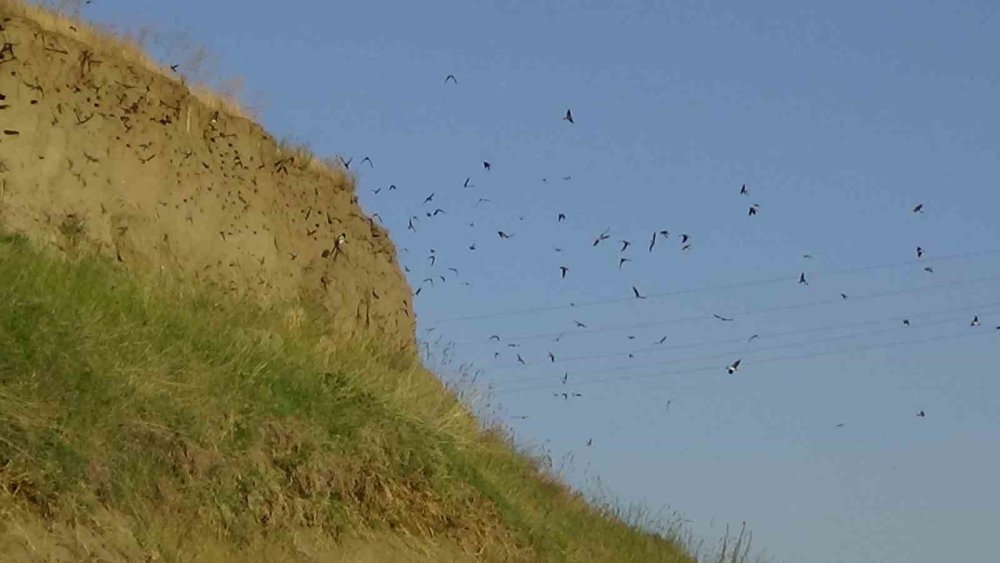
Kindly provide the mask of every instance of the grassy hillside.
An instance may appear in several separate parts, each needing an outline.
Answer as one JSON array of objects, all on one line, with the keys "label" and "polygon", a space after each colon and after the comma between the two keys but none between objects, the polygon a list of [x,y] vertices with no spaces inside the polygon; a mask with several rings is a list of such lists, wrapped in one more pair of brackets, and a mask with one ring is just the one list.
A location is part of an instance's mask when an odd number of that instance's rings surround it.
[{"label": "grassy hillside", "polygon": [[483,430],[432,376],[406,357],[384,353],[376,343],[345,345],[327,339],[325,328],[213,290],[176,285],[164,278],[140,283],[119,264],[94,256],[59,257],[38,250],[21,237],[5,236],[0,243],[0,514],[0,552],[3,560],[147,560],[188,561],[237,557],[250,561],[417,560],[690,561],[675,543],[624,525],[606,510],[595,509],[539,470],[537,464],[516,452],[495,432]]}]

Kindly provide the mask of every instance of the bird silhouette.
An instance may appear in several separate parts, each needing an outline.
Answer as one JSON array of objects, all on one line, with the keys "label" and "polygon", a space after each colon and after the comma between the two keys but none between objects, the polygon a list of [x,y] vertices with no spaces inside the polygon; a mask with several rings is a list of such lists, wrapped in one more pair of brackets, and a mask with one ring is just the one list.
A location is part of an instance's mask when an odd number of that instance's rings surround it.
[{"label": "bird silhouette", "polygon": [[746,186],[746,184],[743,184],[740,190],[740,195],[744,195],[745,196],[749,195],[749,192]]},{"label": "bird silhouette", "polygon": [[636,286],[632,286],[632,290],[636,299],[646,299],[646,297],[640,294],[640,293]]},{"label": "bird silhouette", "polygon": [[799,284],[808,285],[808,281],[806,279],[804,272],[800,274],[800,277],[798,282]]},{"label": "bird silhouette", "polygon": [[749,209],[748,214],[748,216],[753,216],[757,214],[759,208],[759,204],[752,204]]},{"label": "bird silhouette", "polygon": [[717,314],[713,314],[713,317],[721,321],[726,322],[730,322],[734,321],[734,317],[724,317]]},{"label": "bird silhouette", "polygon": [[977,314],[970,323],[970,326],[974,327],[978,327],[981,323]]},{"label": "bird silhouette", "polygon": [[916,249],[916,254],[918,258],[922,258],[924,251],[921,246],[917,246]]},{"label": "bird silhouette", "polygon": [[923,268],[924,271],[930,273],[934,273],[934,269],[933,268],[928,266],[928,267]]},{"label": "bird silhouette", "polygon": [[578,321],[574,321],[575,324],[577,328],[582,328],[586,329],[587,327],[588,326],[583,323]]},{"label": "bird silhouette", "polygon": [[656,242],[656,238],[658,233],[654,231],[651,238],[648,248],[648,252],[652,252]]},{"label": "bird silhouette", "polygon": [[561,278],[564,280],[569,269],[568,267],[564,266],[560,266],[559,268],[561,272]]},{"label": "bird silhouette", "polygon": [[456,77],[452,74],[448,74],[445,79],[443,83],[447,84],[449,80],[453,82],[452,83],[457,85],[457,81]]},{"label": "bird silhouette", "polygon": [[690,238],[691,237],[687,234],[682,234],[681,237],[681,244],[685,244]]},{"label": "bird silhouette", "polygon": [[498,234],[501,239],[509,239],[513,237],[515,235],[508,234],[503,231],[498,231]]},{"label": "bird silhouette", "polygon": [[920,203],[921,204],[916,205],[912,210],[913,213],[923,213],[923,210],[924,204]]},{"label": "bird silhouette", "polygon": [[610,238],[608,233],[610,229],[607,229],[599,235],[594,241],[592,245],[592,246],[596,247],[601,241],[606,240]]},{"label": "bird silhouette", "polygon": [[903,325],[909,327],[910,325],[910,321],[907,319],[905,319],[902,321]]},{"label": "bird silhouette", "polygon": [[561,119],[572,123],[570,124],[575,123],[574,120],[572,113],[570,109],[567,109],[566,113],[565,114]]},{"label": "bird silhouette", "polygon": [[469,177],[467,177],[463,184],[463,188],[470,188],[475,186],[470,183],[471,178]]},{"label": "bird silhouette", "polygon": [[621,240],[622,246],[619,252],[625,252],[626,249],[630,246],[631,242],[627,240]]},{"label": "bird silhouette", "polygon": [[373,163],[371,159],[367,156],[362,159],[361,164],[363,164],[366,162],[369,164],[370,168],[373,168]]},{"label": "bird silhouette", "polygon": [[668,336],[664,336],[655,343],[659,345],[662,344],[666,341],[667,337]]},{"label": "bird silhouette", "polygon": [[179,67],[178,63],[173,65],[170,65],[170,70],[176,73]]},{"label": "bird silhouette", "polygon": [[429,196],[427,196],[423,202],[423,204],[426,204],[431,202],[435,196],[436,194],[432,192]]},{"label": "bird silhouette", "polygon": [[629,258],[624,258],[624,257],[619,259],[619,264],[618,269],[621,270],[624,263],[633,261]]},{"label": "bird silhouette", "polygon": [[557,220],[557,222],[561,222],[565,220],[566,220],[566,215],[563,213],[558,213]]},{"label": "bird silhouette", "polygon": [[476,206],[477,206],[482,203],[488,203],[492,200],[485,198],[479,198],[477,201]]},{"label": "bird silhouette", "polygon": [[754,334],[748,339],[748,343],[752,342],[756,339],[760,337],[759,336],[758,334]]},{"label": "bird silhouette", "polygon": [[491,170],[492,166],[492,164],[491,163],[487,161],[483,161],[483,165],[484,169],[488,171]]},{"label": "bird silhouette", "polygon": [[548,353],[549,360],[550,358],[550,363],[554,363],[555,362],[555,358],[554,354],[550,351]]},{"label": "bird silhouette", "polygon": [[517,360],[517,361],[523,365],[526,365],[526,363],[522,357],[521,358],[520,354],[516,354]]},{"label": "bird silhouette", "polygon": [[848,298],[848,296],[844,293],[840,293],[840,297],[841,296],[843,300],[847,300]]},{"label": "bird silhouette", "polygon": [[727,371],[729,375],[735,374],[737,370],[738,370],[741,363],[741,359],[737,359],[736,361],[731,364],[727,367]]},{"label": "bird silhouette", "polygon": [[925,411],[924,410],[920,410],[916,415],[918,417],[922,417],[920,418],[926,417]]},{"label": "bird silhouette", "polygon": [[499,342],[501,339],[502,338],[498,335],[492,335],[489,340],[493,340]]}]

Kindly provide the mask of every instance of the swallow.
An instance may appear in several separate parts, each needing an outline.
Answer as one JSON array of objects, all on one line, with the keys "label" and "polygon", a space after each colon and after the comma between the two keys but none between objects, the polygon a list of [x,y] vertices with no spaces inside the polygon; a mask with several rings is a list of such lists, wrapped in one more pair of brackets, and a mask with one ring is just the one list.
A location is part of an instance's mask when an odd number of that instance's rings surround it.
[{"label": "swallow", "polygon": [[428,259],[430,262],[430,266],[432,267],[435,265],[436,261],[436,256],[434,255],[432,255],[428,257]]},{"label": "swallow", "polygon": [[366,162],[369,164],[370,168],[373,168],[373,163],[371,159],[367,156],[362,159],[361,164],[363,164]]},{"label": "swallow", "polygon": [[627,240],[622,240],[621,242],[622,246],[620,250],[620,252],[625,252],[626,249],[630,246],[631,242]]},{"label": "swallow", "polygon": [[713,314],[713,317],[721,321],[726,322],[730,322],[734,321],[734,317],[724,317],[717,314]]},{"label": "swallow", "polygon": [[501,339],[499,335],[493,335],[488,339],[499,342]]},{"label": "swallow", "polygon": [[683,245],[681,249],[682,251],[686,251],[690,249],[692,246],[692,244],[685,244],[687,245]]},{"label": "swallow", "polygon": [[561,272],[561,278],[564,280],[569,269],[568,267],[564,266],[560,266],[559,268]]},{"label": "swallow", "polygon": [[666,341],[667,337],[668,336],[664,336],[655,343],[659,345],[660,345],[664,343]]},{"label": "swallow", "polygon": [[930,273],[934,273],[934,272],[933,268],[928,266],[928,267],[923,268],[924,271]]},{"label": "swallow", "polygon": [[653,233],[648,247],[648,251],[651,252],[653,249],[655,245],[656,239],[658,233],[654,231],[654,233]]},{"label": "swallow", "polygon": [[592,246],[596,247],[601,241],[606,240],[610,238],[608,234],[608,233],[610,229],[607,229],[599,235],[594,241],[592,245]]},{"label": "swallow", "polygon": [[918,246],[917,248],[916,246],[916,254],[918,258],[922,258],[924,251],[922,248],[923,247]]},{"label": "swallow", "polygon": [[408,221],[408,230],[412,230],[412,231],[416,232],[416,229],[413,223],[413,219],[411,217]]},{"label": "swallow", "polygon": [[902,321],[903,325],[909,327],[910,325],[910,321],[907,319],[905,319]]},{"label": "swallow", "polygon": [[501,239],[509,239],[513,237],[515,235],[512,235],[508,234],[503,231],[498,231],[498,234]]},{"label": "swallow", "polygon": [[736,372],[739,368],[741,361],[741,359],[737,359],[737,360],[727,367],[727,372],[731,375],[736,373]]},{"label": "swallow", "polygon": [[560,253],[564,250],[563,249],[558,247],[555,247],[554,250],[555,252]]},{"label": "swallow", "polygon": [[459,275],[459,273],[458,269],[453,267],[448,267],[447,270],[452,272],[457,275]]},{"label": "swallow", "polygon": [[577,328],[582,328],[586,329],[587,327],[588,326],[583,323],[578,321],[574,321],[575,324]]},{"label": "swallow", "polygon": [[592,446],[593,440],[591,437],[587,442],[586,444],[588,447]]},{"label": "swallow", "polygon": [[562,384],[566,384],[568,379],[568,372],[564,372],[564,375],[562,379]]},{"label": "swallow", "polygon": [[492,168],[492,164],[491,163],[487,161],[483,161],[483,165],[484,169],[488,171]]},{"label": "swallow", "polygon": [[555,362],[555,358],[554,354],[550,351],[548,353],[549,360],[550,358],[550,363],[554,363]]},{"label": "swallow", "polygon": [[570,109],[567,109],[566,113],[565,114],[561,119],[567,121],[572,124],[575,123],[574,120],[573,116]]},{"label": "swallow", "polygon": [[914,213],[923,213],[923,209],[924,205],[921,203],[917,205],[912,209],[913,214]]},{"label": "swallow", "polygon": [[800,274],[800,277],[798,282],[799,284],[808,285],[804,272]]},{"label": "swallow", "polygon": [[446,214],[446,213],[443,209],[439,208],[438,208],[430,215],[435,216],[436,216],[439,214]]},{"label": "swallow", "polygon": [[753,216],[757,214],[759,208],[759,204],[752,204],[749,209],[748,214],[748,216]]},{"label": "swallow", "polygon": [[848,296],[844,293],[840,293],[840,295],[842,298],[842,300],[847,300],[848,298]]},{"label": "swallow", "polygon": [[980,321],[978,317],[976,314],[970,324],[971,327],[977,327],[981,325]]},{"label": "swallow", "polygon": [[839,428],[841,428],[845,426],[845,423],[839,423],[834,427]]},{"label": "swallow", "polygon": [[338,155],[338,157],[343,165],[344,165],[345,169],[350,169],[350,165],[353,161],[353,157],[349,159],[345,160],[342,156]]},{"label": "swallow", "polygon": [[619,267],[618,265],[619,270],[621,270],[624,263],[633,261],[629,258],[624,257],[619,259]]},{"label": "swallow", "polygon": [[805,259],[811,259],[814,257],[810,254],[803,254],[802,258],[803,257]]},{"label": "swallow", "polygon": [[760,337],[759,336],[758,334],[754,334],[748,339],[748,343],[752,342],[756,339]]},{"label": "swallow", "polygon": [[393,190],[397,190],[397,186],[393,184],[391,184],[388,188],[388,190],[393,191]]},{"label": "swallow", "polygon": [[686,234],[682,234],[681,237],[681,243],[684,244],[690,239],[690,236]]},{"label": "swallow", "polygon": [[468,247],[470,251],[475,251],[476,249],[476,244],[474,243]]},{"label": "swallow", "polygon": [[425,204],[430,203],[433,199],[435,195],[436,194],[432,192],[429,196],[427,196],[423,202],[423,204]]},{"label": "swallow", "polygon": [[517,358],[517,361],[523,365],[526,365],[526,363],[520,355],[521,354],[516,354]]},{"label": "swallow", "polygon": [[743,184],[740,190],[739,194],[745,196],[749,195],[749,192],[746,186],[746,184]]},{"label": "swallow", "polygon": [[372,190],[375,195],[379,194],[382,190],[384,188],[380,187]]},{"label": "swallow", "polygon": [[470,183],[471,178],[469,177],[468,176],[463,184],[463,188],[470,188],[475,186]]},{"label": "swallow", "polygon": [[561,222],[565,220],[566,220],[566,215],[563,213],[558,213],[557,220],[557,222]]},{"label": "swallow", "polygon": [[434,279],[430,277],[429,277],[422,280],[422,284],[425,283],[429,283],[433,288],[435,281],[434,283]]},{"label": "swallow", "polygon": [[173,64],[175,65],[170,65],[170,70],[176,73],[179,67],[179,64]]},{"label": "swallow", "polygon": [[918,417],[926,417],[925,411],[921,410],[915,415]]},{"label": "swallow", "polygon": [[636,299],[646,299],[646,297],[640,294],[640,293],[636,286],[632,286],[632,290]]},{"label": "swallow", "polygon": [[447,84],[449,80],[454,84],[457,85],[457,81],[456,77],[452,74],[448,74],[445,79],[443,83]]}]

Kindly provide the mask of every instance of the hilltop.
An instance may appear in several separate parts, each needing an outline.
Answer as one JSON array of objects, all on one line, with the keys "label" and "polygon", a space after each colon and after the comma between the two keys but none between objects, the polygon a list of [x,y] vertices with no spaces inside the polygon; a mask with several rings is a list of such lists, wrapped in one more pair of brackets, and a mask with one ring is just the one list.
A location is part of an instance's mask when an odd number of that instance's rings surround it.
[{"label": "hilltop", "polygon": [[[467,561],[693,561],[676,540],[626,522],[615,508],[595,506],[548,474],[540,461],[515,450],[501,429],[484,427],[416,358],[412,298],[387,232],[359,209],[350,171],[279,142],[220,98],[194,91],[129,44],[75,21],[9,0],[0,0],[0,120],[0,514],[0,554],[4,561],[246,560],[251,561]],[[342,232],[348,241],[341,249],[334,242]]]}]

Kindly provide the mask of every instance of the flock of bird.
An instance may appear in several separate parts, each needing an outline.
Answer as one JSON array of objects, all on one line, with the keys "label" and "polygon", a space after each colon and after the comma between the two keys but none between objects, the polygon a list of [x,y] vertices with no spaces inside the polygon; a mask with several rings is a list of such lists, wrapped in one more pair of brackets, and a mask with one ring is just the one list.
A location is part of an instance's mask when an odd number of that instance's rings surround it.
[{"label": "flock of bird", "polygon": [[[422,221],[434,219],[449,213],[439,205],[438,192],[431,192],[423,198],[420,208],[408,216],[406,223],[407,232],[418,233]],[[674,235],[667,228],[650,229],[648,243],[642,244],[647,254],[654,252],[672,238],[676,240],[680,252],[690,252],[694,246],[695,237],[687,232]],[[622,238],[617,240],[619,255],[616,268],[620,271],[635,260],[629,252],[635,245],[633,240]],[[733,196],[748,199],[746,216],[752,219],[761,214],[763,207],[758,203],[748,201],[752,191],[746,184],[742,184]],[[445,283],[448,279],[443,273],[424,278],[414,291],[418,297],[425,287],[434,288],[436,282]],[[612,239],[612,228],[608,227],[595,235],[589,243],[591,247],[597,247]],[[567,263],[558,264],[555,275],[557,279],[564,280],[573,275],[573,267]],[[727,374],[735,375],[744,363],[742,358],[736,358],[724,368]],[[433,269],[438,265],[439,255],[432,247],[426,259],[427,267]],[[507,241],[517,236],[513,231],[498,229],[495,235],[502,241]],[[570,125],[576,125],[576,120],[571,109],[567,109],[560,119]],[[648,299],[637,285],[631,285],[631,296],[637,300]],[[475,188],[472,176],[466,176],[460,187],[464,190]],[[491,161],[483,160],[481,164],[483,174],[489,174],[495,166]],[[583,396],[579,393],[557,392],[552,396],[568,399]],[[519,351],[513,351],[513,361],[521,365],[528,365]],[[798,275],[797,284],[809,286],[807,274],[804,270]],[[736,317],[713,314],[715,320],[725,323],[734,321]],[[568,220],[566,213],[558,212],[553,219],[557,225]],[[457,77],[449,73],[444,80],[445,85],[458,85]],[[924,203],[919,203],[910,209],[913,214],[924,214]],[[476,196],[475,207],[492,202],[489,198]],[[926,251],[920,246],[915,246],[916,259],[923,259]],[[975,315],[970,322],[971,327],[980,327],[979,315]],[[549,362],[555,363],[556,359],[554,352],[548,351],[546,355]],[[489,340],[499,344],[502,340],[501,335],[493,334]],[[458,276],[459,272],[456,267],[446,267],[448,273]],[[579,321],[574,321],[576,329],[587,329],[587,325]],[[383,187],[375,187],[371,192],[376,195],[382,193]],[[935,270],[929,265],[922,269],[930,275]],[[374,167],[370,157],[365,157],[362,162]],[[519,348],[519,344],[510,342],[506,346],[511,349]],[[399,189],[392,183],[385,190],[390,192]],[[340,158],[345,167],[349,169],[351,161]],[[493,351],[494,359],[501,359],[501,351]],[[467,249],[474,252],[478,246],[473,242]],[[748,344],[759,337],[756,333],[748,338]],[[842,300],[848,300],[848,295],[842,292],[838,294]],[[667,340],[665,335],[655,343],[662,344]],[[910,319],[903,319],[903,326],[910,326]],[[556,254],[563,253],[564,248],[555,247]],[[567,383],[568,374],[563,374],[562,383]],[[811,254],[805,254],[802,258],[811,259]],[[570,180],[572,176],[563,176],[562,180]],[[402,253],[409,253],[408,248],[402,248]],[[405,272],[410,273],[410,267],[404,266]],[[922,409],[918,414],[922,418],[925,414]],[[468,222],[469,227],[475,226],[475,222]],[[548,183],[548,178],[542,178],[543,183]],[[463,280],[462,285],[470,285]]]}]

